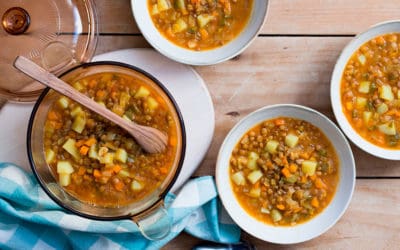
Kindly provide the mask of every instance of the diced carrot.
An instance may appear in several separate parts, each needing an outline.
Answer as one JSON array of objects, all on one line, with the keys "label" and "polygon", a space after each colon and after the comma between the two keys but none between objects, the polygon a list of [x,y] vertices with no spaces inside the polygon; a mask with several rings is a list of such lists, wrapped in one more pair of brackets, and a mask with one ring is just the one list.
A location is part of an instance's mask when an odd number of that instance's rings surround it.
[{"label": "diced carrot", "polygon": [[307,181],[307,177],[306,176],[302,176],[301,179],[301,183],[306,183]]},{"label": "diced carrot", "polygon": [[91,146],[96,143],[96,139],[93,137],[90,138],[84,142],[84,144],[90,147]]},{"label": "diced carrot", "polygon": [[320,178],[316,178],[316,180],[314,182],[316,188],[321,189],[325,189],[327,186],[326,185]]},{"label": "diced carrot", "polygon": [[276,119],[274,123],[275,123],[276,126],[280,126],[285,124],[285,120],[283,119]]},{"label": "diced carrot", "polygon": [[125,186],[123,182],[121,181],[117,182],[114,183],[114,188],[119,191],[122,191],[123,190]]},{"label": "diced carrot", "polygon": [[296,172],[298,168],[296,164],[293,163],[289,165],[289,169],[291,173],[295,173]]},{"label": "diced carrot", "polygon": [[120,172],[122,169],[123,168],[119,165],[114,165],[112,168],[112,169],[116,174]]},{"label": "diced carrot", "polygon": [[76,140],[75,146],[79,148],[84,144],[85,140],[78,140],[77,142]]},{"label": "diced carrot", "polygon": [[305,159],[309,159],[310,157],[310,155],[308,153],[304,152],[305,153],[301,153],[300,156],[301,158]]},{"label": "diced carrot", "polygon": [[176,146],[177,144],[177,138],[174,136],[170,136],[169,139],[169,144],[172,146]]},{"label": "diced carrot", "polygon": [[98,90],[96,93],[96,97],[100,98],[98,99],[102,99],[106,96],[106,92],[103,90]]},{"label": "diced carrot", "polygon": [[107,169],[105,170],[104,170],[101,172],[102,176],[109,177],[111,177],[113,174],[113,170],[111,169]]},{"label": "diced carrot", "polygon": [[102,173],[97,169],[96,168],[93,172],[93,176],[96,178],[100,178],[102,175]]},{"label": "diced carrot", "polygon": [[287,178],[291,176],[290,170],[289,169],[285,167],[285,169],[284,167],[281,171],[283,175]]},{"label": "diced carrot", "polygon": [[285,206],[283,204],[279,204],[275,206],[280,210],[285,210]]},{"label": "diced carrot", "polygon": [[81,166],[82,167],[79,167],[78,171],[78,175],[84,175],[86,172],[86,168]]},{"label": "diced carrot", "polygon": [[84,145],[82,146],[81,146],[79,151],[81,155],[87,155],[88,151],[89,151],[89,147]]},{"label": "diced carrot", "polygon": [[159,169],[161,174],[167,174],[168,172],[168,168],[166,167],[162,167],[160,168]]},{"label": "diced carrot", "polygon": [[57,112],[53,111],[50,111],[48,114],[48,119],[51,120],[59,120],[59,116]]},{"label": "diced carrot", "polygon": [[93,79],[89,82],[89,86],[92,90],[97,84],[97,81],[94,79]]},{"label": "diced carrot", "polygon": [[208,38],[209,36],[208,31],[203,28],[202,27],[199,31],[201,35],[201,37],[203,40]]},{"label": "diced carrot", "polygon": [[314,175],[308,177],[313,181],[315,181],[316,177],[315,173]]},{"label": "diced carrot", "polygon": [[311,205],[316,208],[320,207],[319,206],[319,202],[317,198],[316,197],[312,197],[314,198],[311,200]]}]

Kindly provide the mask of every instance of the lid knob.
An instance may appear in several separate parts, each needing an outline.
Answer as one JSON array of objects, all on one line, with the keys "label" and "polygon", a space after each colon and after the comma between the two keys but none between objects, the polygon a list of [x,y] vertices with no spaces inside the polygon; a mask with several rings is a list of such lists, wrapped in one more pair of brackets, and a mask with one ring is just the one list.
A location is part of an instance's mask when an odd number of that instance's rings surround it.
[{"label": "lid knob", "polygon": [[20,7],[14,7],[9,9],[3,14],[2,21],[2,25],[5,31],[10,34],[13,35],[18,35],[24,33],[28,28],[30,24],[30,17],[27,11],[24,9]]}]

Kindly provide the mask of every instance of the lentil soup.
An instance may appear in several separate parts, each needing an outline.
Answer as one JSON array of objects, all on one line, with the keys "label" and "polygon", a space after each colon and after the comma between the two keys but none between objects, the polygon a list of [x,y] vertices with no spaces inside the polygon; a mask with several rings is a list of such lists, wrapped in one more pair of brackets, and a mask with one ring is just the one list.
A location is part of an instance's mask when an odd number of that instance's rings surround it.
[{"label": "lentil soup", "polygon": [[155,154],[148,154],[144,152],[132,137],[121,128],[65,97],[61,96],[50,106],[44,128],[44,149],[46,161],[61,186],[73,196],[82,201],[93,205],[105,207],[119,207],[142,200],[153,192],[168,178],[172,168],[176,165],[181,145],[176,116],[171,112],[172,106],[156,89],[145,82],[143,78],[119,73],[98,73],[73,81],[71,85],[77,90],[126,119],[133,120],[139,124],[154,127],[168,134],[169,141],[166,149],[163,153]]},{"label": "lentil soup", "polygon": [[331,143],[319,129],[306,121],[285,117],[280,117],[271,120],[267,120],[257,125],[244,134],[233,150],[230,160],[229,172],[233,191],[240,205],[253,217],[265,223],[280,226],[292,226],[311,219],[326,208],[334,196],[339,179],[339,163],[336,152]]},{"label": "lentil soup", "polygon": [[396,33],[392,33],[379,36],[365,43],[356,51],[353,54],[347,63],[342,76],[340,89],[342,109],[348,121],[356,132],[363,138],[377,146],[389,149],[400,149],[400,90],[400,62],[399,58],[400,34]]},{"label": "lentil soup", "polygon": [[222,46],[231,41],[242,31],[247,24],[251,14],[254,0],[148,0],[148,6],[153,23],[159,32],[170,41],[179,46],[192,50],[199,51],[213,49]]}]

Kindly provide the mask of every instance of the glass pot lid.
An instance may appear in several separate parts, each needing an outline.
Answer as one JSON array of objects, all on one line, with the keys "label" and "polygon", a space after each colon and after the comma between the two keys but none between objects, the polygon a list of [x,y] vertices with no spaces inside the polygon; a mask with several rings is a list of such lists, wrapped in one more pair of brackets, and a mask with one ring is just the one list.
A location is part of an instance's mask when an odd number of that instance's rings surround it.
[{"label": "glass pot lid", "polygon": [[0,31],[0,99],[18,102],[30,102],[36,100],[44,86],[36,82],[13,67],[13,62],[18,55],[22,55],[28,58],[57,75],[65,71],[75,65],[90,61],[94,54],[97,41],[97,18],[93,0],[0,0],[0,16],[1,20]]}]

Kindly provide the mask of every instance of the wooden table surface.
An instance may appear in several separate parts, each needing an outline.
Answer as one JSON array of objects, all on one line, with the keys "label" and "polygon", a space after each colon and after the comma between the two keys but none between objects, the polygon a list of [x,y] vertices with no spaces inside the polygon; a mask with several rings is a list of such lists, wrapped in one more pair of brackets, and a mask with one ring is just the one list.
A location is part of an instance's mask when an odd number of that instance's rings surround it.
[{"label": "wooden table surface", "polygon": [[[210,148],[204,160],[194,175],[214,175],[215,165],[218,150],[225,136],[235,123],[249,113],[263,106],[278,103],[294,103],[308,106],[320,111],[335,121],[329,99],[330,78],[335,62],[344,46],[358,33],[363,31],[373,24],[388,20],[399,18],[400,0],[388,0],[382,1],[368,0],[270,0],[267,20],[261,32],[248,49],[235,59],[212,66],[195,67],[206,83],[213,99],[216,115],[215,135]],[[259,249],[283,248],[288,249],[328,248],[341,249],[400,249],[400,162],[384,160],[371,156],[352,145],[357,167],[357,180],[355,192],[349,208],[337,224],[323,235],[305,243],[284,246],[271,244],[254,238],[243,232],[242,237],[252,243]],[[100,20],[100,35],[96,54],[127,48],[140,47],[150,47],[140,33],[131,14],[130,0],[95,0]],[[167,245],[164,249],[189,249],[201,241],[183,233]]]}]

